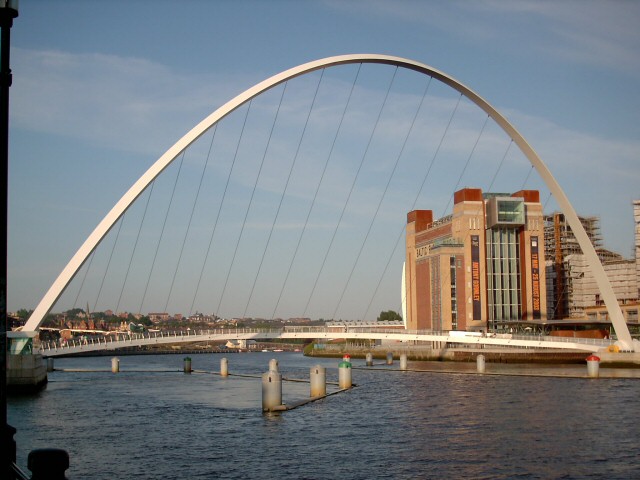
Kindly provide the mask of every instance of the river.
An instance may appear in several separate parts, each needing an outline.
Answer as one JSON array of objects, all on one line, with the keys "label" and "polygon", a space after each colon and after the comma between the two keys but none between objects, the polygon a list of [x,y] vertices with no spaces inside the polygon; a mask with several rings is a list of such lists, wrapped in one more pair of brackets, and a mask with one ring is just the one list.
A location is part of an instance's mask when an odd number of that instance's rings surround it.
[{"label": "river", "polygon": [[[466,478],[621,479],[640,478],[640,432],[636,417],[640,392],[640,378],[606,378],[593,379],[549,376],[517,376],[508,373],[538,373],[527,366],[500,367],[487,363],[487,372],[499,372],[505,375],[480,375],[473,372],[473,365],[446,365],[449,372],[398,372],[398,366],[366,368],[363,360],[354,360],[352,374],[355,388],[286,412],[264,415],[261,410],[261,382],[259,378],[217,375],[222,354],[191,355],[194,370],[208,373],[183,374],[183,355],[120,356],[120,373],[110,373],[110,357],[56,359],[46,389],[34,396],[9,396],[8,422],[17,428],[18,464],[26,471],[28,450],[49,447],[65,448],[70,454],[69,479],[185,479],[197,478],[262,479],[415,479]],[[309,367],[318,364],[327,367],[327,382],[337,382],[338,359],[307,358],[296,352],[227,354],[230,374],[260,375],[267,369],[270,358],[277,358],[283,378],[309,379]],[[283,399],[286,404],[309,397],[308,383],[283,382]],[[552,366],[544,370],[562,375],[583,374],[586,366]],[[409,363],[409,369],[442,369],[443,364]],[[338,388],[329,384],[330,393]]]}]

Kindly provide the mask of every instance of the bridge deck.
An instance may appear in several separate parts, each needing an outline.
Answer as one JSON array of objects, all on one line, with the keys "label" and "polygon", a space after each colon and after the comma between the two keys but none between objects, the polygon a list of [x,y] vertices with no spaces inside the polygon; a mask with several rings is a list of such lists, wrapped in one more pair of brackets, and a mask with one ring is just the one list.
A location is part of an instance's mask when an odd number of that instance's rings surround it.
[{"label": "bridge deck", "polygon": [[141,346],[201,342],[225,342],[231,340],[315,339],[382,340],[408,342],[428,342],[442,344],[485,345],[499,347],[550,349],[558,349],[574,351],[595,352],[605,349],[614,343],[613,340],[498,334],[484,336],[467,332],[412,331],[393,329],[370,329],[359,327],[330,328],[316,327],[286,327],[282,329],[228,329],[175,332],[152,332],[119,334],[115,337],[98,337],[78,339],[65,342],[42,342],[40,350],[43,355],[51,357],[96,351],[106,351]]}]

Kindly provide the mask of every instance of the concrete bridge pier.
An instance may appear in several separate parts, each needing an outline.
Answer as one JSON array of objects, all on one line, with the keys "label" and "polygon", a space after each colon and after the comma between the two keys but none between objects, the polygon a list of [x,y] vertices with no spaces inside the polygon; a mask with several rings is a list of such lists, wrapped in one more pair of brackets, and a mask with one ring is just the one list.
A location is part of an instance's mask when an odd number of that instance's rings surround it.
[{"label": "concrete bridge pier", "polygon": [[30,392],[37,392],[47,384],[48,380],[46,367],[41,354],[7,354],[7,391]]}]

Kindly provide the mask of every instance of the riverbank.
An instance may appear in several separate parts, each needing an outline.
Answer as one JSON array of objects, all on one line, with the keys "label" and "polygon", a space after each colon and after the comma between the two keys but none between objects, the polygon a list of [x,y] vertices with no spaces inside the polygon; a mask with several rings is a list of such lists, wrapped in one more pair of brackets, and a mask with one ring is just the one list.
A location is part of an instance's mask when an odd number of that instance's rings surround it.
[{"label": "riverbank", "polygon": [[[352,358],[364,359],[369,352],[374,359],[386,359],[388,354],[392,354],[394,359],[399,359],[401,354],[405,354],[408,361],[476,362],[478,355],[483,354],[487,363],[520,364],[585,364],[586,359],[590,354],[586,352],[569,352],[565,350],[533,349],[479,348],[448,348],[436,349],[425,346],[398,347],[394,346],[377,346],[373,348],[351,345],[326,345],[325,348],[306,348],[304,354],[311,357],[328,358],[339,358],[348,353]],[[598,352],[602,366],[633,368],[640,368],[640,353],[626,353]]]}]

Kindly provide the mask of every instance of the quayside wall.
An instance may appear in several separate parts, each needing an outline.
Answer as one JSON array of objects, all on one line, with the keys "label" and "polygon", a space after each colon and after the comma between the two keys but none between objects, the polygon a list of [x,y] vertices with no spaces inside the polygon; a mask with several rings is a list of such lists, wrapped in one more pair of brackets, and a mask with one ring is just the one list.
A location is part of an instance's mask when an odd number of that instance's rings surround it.
[{"label": "quayside wall", "polygon": [[[317,349],[310,348],[305,350],[305,355],[312,357],[341,357],[345,354],[349,354],[352,358],[365,359],[367,353],[371,353],[373,358],[380,360],[386,359],[389,352],[393,354],[394,359],[399,359],[401,354],[406,354],[409,361],[436,361],[475,362],[479,354],[484,355],[486,362],[495,363],[520,363],[565,364],[584,364],[585,360],[589,354],[585,352],[571,352],[558,350],[510,349],[496,349],[486,348],[482,349],[468,348],[413,348],[409,347],[395,348],[391,346],[377,346],[373,348],[348,345],[331,345],[331,348]],[[608,363],[617,359],[619,363],[627,364],[634,363],[622,358],[621,354],[614,358],[611,353],[602,364]]]}]

